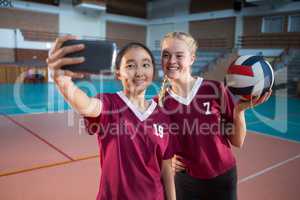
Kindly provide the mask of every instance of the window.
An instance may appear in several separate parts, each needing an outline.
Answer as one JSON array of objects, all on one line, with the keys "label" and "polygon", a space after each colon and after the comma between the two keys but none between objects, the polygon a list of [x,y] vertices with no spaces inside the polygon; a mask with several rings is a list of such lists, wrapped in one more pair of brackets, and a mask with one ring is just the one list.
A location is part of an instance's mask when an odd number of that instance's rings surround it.
[{"label": "window", "polygon": [[262,30],[263,33],[276,33],[283,32],[284,22],[284,17],[282,16],[269,16],[267,17],[263,17]]},{"label": "window", "polygon": [[288,28],[288,32],[300,32],[300,15],[293,15],[289,16]]},{"label": "window", "polygon": [[12,1],[10,0],[0,0],[0,8],[12,8],[13,6]]}]

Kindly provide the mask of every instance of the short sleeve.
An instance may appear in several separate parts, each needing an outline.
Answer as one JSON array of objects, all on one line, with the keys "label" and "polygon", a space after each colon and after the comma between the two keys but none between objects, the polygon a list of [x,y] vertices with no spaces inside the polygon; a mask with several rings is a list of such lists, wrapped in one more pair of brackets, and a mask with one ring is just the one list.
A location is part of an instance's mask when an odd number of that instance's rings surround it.
[{"label": "short sleeve", "polygon": [[176,135],[174,134],[170,134],[169,137],[169,141],[165,152],[164,153],[163,159],[166,160],[171,159],[174,155],[178,153],[179,149],[178,139]]},{"label": "short sleeve", "polygon": [[155,101],[157,104],[158,102],[158,95],[157,95],[152,98],[154,102]]},{"label": "short sleeve", "polygon": [[94,97],[100,99],[102,103],[102,109],[100,115],[96,117],[84,117],[84,121],[86,130],[90,135],[97,134],[101,134],[101,130],[103,126],[104,126],[108,123],[109,119],[109,116],[111,108],[111,102],[112,102],[109,94],[98,94]]}]

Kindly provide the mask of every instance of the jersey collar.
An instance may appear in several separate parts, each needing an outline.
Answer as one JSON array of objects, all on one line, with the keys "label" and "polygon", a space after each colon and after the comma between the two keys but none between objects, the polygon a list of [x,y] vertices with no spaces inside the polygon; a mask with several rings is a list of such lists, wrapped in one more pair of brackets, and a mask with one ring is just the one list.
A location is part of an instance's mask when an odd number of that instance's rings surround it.
[{"label": "jersey collar", "polygon": [[188,97],[183,97],[176,94],[171,90],[168,90],[168,92],[170,95],[172,97],[180,103],[185,105],[189,105],[193,99],[196,95],[202,83],[203,79],[204,78],[198,77],[191,90],[187,96]]},{"label": "jersey collar", "polygon": [[143,121],[147,119],[154,111],[157,105],[157,103],[153,100],[151,100],[150,105],[145,112],[140,112],[136,105],[133,104],[122,91],[117,92],[118,95],[129,108],[140,121]]}]

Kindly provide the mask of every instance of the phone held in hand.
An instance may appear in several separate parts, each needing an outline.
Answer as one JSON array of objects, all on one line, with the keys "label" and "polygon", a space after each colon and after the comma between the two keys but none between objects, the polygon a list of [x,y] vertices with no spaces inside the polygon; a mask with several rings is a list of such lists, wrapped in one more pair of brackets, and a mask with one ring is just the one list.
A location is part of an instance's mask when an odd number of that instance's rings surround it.
[{"label": "phone held in hand", "polygon": [[80,44],[84,44],[85,48],[82,50],[77,52],[71,53],[66,55],[66,57],[84,57],[85,59],[84,63],[63,66],[62,69],[67,70],[69,70],[75,72],[83,72],[95,74],[98,74],[104,71],[112,71],[117,53],[117,48],[116,43],[112,42],[113,41],[95,40],[69,40],[65,42],[64,42],[63,46],[75,45]]}]

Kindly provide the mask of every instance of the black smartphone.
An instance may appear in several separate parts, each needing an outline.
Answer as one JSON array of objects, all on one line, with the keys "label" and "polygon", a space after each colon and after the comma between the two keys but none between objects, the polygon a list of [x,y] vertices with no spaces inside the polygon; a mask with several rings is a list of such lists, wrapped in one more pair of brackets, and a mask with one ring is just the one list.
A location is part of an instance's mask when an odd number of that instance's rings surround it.
[{"label": "black smartphone", "polygon": [[117,52],[117,48],[116,43],[112,42],[113,41],[95,40],[69,40],[65,42],[62,46],[76,45],[79,44],[84,44],[85,48],[81,51],[76,52],[72,53],[66,55],[66,57],[84,57],[85,59],[84,63],[63,66],[62,69],[69,70],[75,72],[85,72],[89,73],[98,74],[104,71],[111,71],[114,64]]}]

